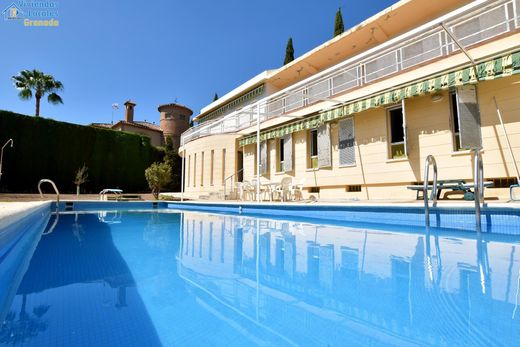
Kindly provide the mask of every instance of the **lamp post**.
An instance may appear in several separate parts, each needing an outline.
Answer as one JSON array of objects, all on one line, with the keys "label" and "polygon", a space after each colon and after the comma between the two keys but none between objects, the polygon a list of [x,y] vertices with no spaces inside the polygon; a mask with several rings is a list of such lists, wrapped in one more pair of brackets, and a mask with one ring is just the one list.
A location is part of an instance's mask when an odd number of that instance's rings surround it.
[{"label": "lamp post", "polygon": [[0,154],[0,179],[1,181],[2,171],[3,153],[5,147],[10,143],[11,145],[10,147],[12,148],[14,143],[12,138],[8,140],[7,141],[3,146],[2,146]]},{"label": "lamp post", "polygon": [[114,112],[114,111],[119,109],[119,104],[117,103],[113,103],[111,107],[112,107],[112,115],[111,124],[113,124]]}]

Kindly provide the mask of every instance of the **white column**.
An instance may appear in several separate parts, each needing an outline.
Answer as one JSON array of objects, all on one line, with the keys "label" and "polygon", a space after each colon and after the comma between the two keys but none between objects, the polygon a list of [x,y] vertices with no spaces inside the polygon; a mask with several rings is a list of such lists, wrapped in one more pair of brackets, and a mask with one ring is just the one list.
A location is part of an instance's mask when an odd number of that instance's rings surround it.
[{"label": "white column", "polygon": [[186,152],[184,147],[183,149],[182,163],[181,174],[181,202],[183,202],[184,186],[185,183],[184,180],[185,160],[185,156]]},{"label": "white column", "polygon": [[257,156],[256,154],[257,162],[257,173],[256,178],[257,176],[256,187],[256,194],[257,202],[260,202],[260,169],[261,165],[260,156],[260,103],[258,103],[257,106],[257,137]]}]

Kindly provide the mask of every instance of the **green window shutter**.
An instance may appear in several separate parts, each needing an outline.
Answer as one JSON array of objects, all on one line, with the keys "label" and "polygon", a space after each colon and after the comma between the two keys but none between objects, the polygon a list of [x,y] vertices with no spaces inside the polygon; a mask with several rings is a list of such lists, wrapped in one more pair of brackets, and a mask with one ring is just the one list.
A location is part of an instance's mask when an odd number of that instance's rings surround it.
[{"label": "green window shutter", "polygon": [[317,128],[318,148],[318,164],[319,168],[326,167],[330,167],[332,163],[331,162],[331,157],[330,134],[330,122],[322,125]]}]

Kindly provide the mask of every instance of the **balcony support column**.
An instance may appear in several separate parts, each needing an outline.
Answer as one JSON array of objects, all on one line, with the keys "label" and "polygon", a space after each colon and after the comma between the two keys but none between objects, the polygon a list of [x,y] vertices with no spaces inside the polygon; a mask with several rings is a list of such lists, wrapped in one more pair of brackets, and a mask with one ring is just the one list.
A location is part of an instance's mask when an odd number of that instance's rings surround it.
[{"label": "balcony support column", "polygon": [[261,170],[260,149],[260,103],[258,103],[256,108],[257,108],[256,112],[257,122],[257,128],[256,135],[257,139],[256,143],[257,145],[257,153],[256,158],[257,163],[257,167],[256,194],[256,198],[257,202],[260,202],[260,174]]}]

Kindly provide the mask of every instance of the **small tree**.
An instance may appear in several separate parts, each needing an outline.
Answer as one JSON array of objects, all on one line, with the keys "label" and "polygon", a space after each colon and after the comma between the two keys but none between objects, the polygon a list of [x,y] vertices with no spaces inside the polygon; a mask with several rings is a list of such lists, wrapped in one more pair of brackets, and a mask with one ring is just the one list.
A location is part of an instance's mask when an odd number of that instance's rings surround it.
[{"label": "small tree", "polygon": [[80,186],[88,181],[88,168],[84,163],[83,166],[77,170],[76,174],[75,175],[74,183],[76,186],[77,190],[76,192],[78,197],[80,194]]},{"label": "small tree", "polygon": [[294,60],[294,51],[292,38],[291,36],[288,40],[286,47],[286,52],[284,61],[284,65],[288,64],[289,63]]},{"label": "small tree", "polygon": [[145,170],[145,177],[153,194],[156,200],[157,198],[158,200],[161,190],[171,182],[171,175],[172,175],[170,166],[166,162],[160,163],[156,162],[149,167]]},{"label": "small tree", "polygon": [[336,13],[335,19],[334,32],[334,37],[335,37],[342,34],[344,31],[344,25],[341,10],[341,8],[339,8]]},{"label": "small tree", "polygon": [[219,100],[217,99],[219,98],[217,93],[215,93],[214,96],[213,101]]}]

